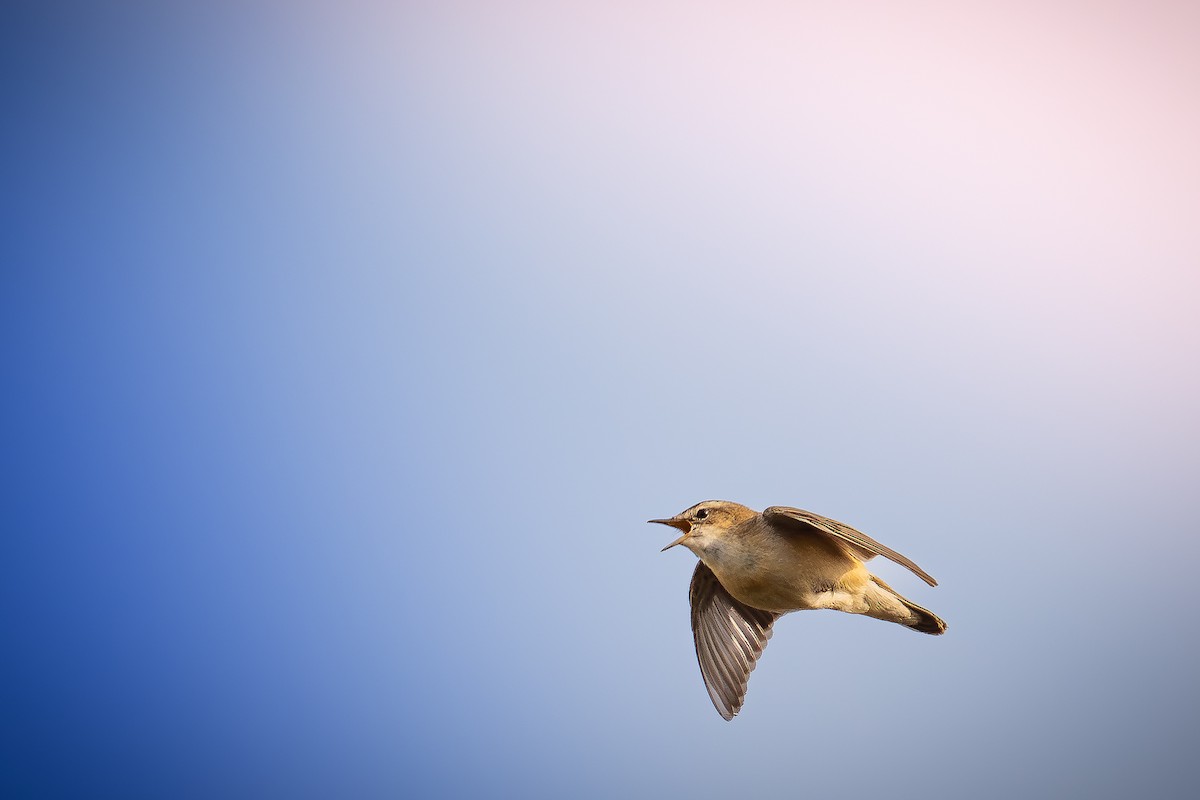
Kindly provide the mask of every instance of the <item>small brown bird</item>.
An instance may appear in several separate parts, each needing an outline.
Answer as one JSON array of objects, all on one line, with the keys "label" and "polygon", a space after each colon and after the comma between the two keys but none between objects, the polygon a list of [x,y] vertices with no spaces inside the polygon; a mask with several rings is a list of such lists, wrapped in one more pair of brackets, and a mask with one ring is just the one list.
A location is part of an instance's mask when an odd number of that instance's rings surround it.
[{"label": "small brown bird", "polygon": [[649,520],[677,528],[684,533],[662,550],[682,544],[700,557],[690,585],[691,625],[701,672],[712,701],[723,718],[730,721],[743,705],[748,679],[770,636],[775,619],[793,610],[832,609],[894,622],[927,634],[941,635],[947,624],[931,612],[902,597],[864,567],[864,562],[879,554],[908,568],[933,587],[938,583],[914,562],[847,525],[803,510],[778,505],[760,512],[729,501],[704,501],[668,519]]}]

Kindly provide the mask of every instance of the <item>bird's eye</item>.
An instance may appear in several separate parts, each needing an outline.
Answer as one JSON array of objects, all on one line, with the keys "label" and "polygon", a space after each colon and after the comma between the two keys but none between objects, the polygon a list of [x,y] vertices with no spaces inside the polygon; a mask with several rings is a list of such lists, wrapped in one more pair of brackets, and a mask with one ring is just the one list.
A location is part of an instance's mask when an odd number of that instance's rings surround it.
[{"label": "bird's eye", "polygon": [[696,512],[695,517],[701,520],[706,519],[709,513],[707,509],[701,509]]}]

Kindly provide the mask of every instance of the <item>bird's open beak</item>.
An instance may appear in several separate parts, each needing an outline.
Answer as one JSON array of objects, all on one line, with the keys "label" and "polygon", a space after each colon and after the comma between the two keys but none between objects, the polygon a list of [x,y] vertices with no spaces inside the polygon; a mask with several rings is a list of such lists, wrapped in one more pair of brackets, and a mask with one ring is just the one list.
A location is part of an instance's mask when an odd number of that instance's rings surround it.
[{"label": "bird's open beak", "polygon": [[690,532],[691,525],[687,520],[674,518],[668,519],[659,519],[649,520],[648,523],[653,523],[662,524],[677,528],[683,532],[683,535],[663,548],[661,552],[671,548],[681,543],[686,539]]}]

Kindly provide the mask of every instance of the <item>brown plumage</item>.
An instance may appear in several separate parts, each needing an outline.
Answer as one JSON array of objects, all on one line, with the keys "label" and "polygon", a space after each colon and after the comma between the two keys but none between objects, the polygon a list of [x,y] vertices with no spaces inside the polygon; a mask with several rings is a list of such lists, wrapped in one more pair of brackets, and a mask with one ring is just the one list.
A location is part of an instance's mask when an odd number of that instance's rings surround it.
[{"label": "brown plumage", "polygon": [[776,618],[792,611],[824,608],[875,617],[933,635],[944,633],[946,625],[938,616],[904,598],[867,570],[864,563],[877,554],[901,564],[935,587],[936,581],[912,561],[843,523],[794,508],[778,506],[759,512],[729,501],[704,501],[671,518],[650,521],[678,528],[684,534],[664,549],[682,544],[700,557],[690,587],[692,629],[701,672],[714,705],[725,720],[733,719],[742,706],[749,677],[770,636]]}]

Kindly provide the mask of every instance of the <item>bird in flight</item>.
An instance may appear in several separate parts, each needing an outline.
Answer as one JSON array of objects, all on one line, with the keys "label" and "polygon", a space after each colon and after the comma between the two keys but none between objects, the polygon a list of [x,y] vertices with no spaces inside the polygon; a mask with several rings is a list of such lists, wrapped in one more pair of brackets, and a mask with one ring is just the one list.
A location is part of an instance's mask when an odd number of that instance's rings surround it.
[{"label": "bird in flight", "polygon": [[683,534],[662,550],[682,544],[700,558],[690,584],[691,625],[700,669],[713,704],[724,719],[731,720],[742,708],[749,677],[770,637],[775,620],[787,612],[814,609],[832,609],[897,623],[925,634],[940,635],[946,631],[946,623],[930,611],[909,601],[868,571],[864,563],[879,554],[909,569],[933,587],[938,583],[914,562],[849,526],[811,512],[784,506],[773,506],[760,513],[734,502],[709,500],[700,503],[672,517],[648,521],[677,528]]}]

